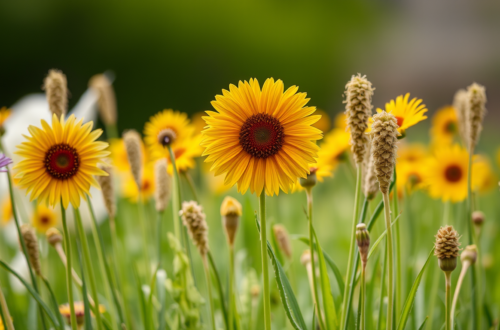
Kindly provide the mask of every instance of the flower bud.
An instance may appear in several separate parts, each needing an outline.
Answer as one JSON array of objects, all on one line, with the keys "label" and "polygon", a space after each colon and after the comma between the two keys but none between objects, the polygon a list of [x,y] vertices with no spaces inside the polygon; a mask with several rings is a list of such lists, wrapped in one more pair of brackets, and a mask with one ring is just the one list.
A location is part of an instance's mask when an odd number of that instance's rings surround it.
[{"label": "flower bud", "polygon": [[356,238],[361,258],[362,261],[364,266],[366,266],[369,249],[370,244],[370,240],[369,233],[365,224],[361,223],[356,226]]},{"label": "flower bud", "polygon": [[228,241],[230,246],[233,247],[236,233],[239,225],[239,220],[242,213],[242,207],[240,203],[235,199],[229,196],[226,196],[222,203],[220,212],[221,212],[222,219]]},{"label": "flower bud", "polygon": [[273,230],[278,246],[288,259],[292,259],[292,251],[290,239],[288,233],[286,229],[283,225],[277,224],[273,226]]},{"label": "flower bud", "polygon": [[46,238],[49,244],[54,247],[63,241],[63,238],[60,232],[55,228],[51,228],[46,231]]},{"label": "flower bud", "polygon": [[463,263],[468,262],[472,265],[475,264],[475,263],[477,259],[477,249],[476,245],[468,245],[464,250],[461,255],[461,262]]},{"label": "flower bud", "polygon": [[482,225],[485,219],[485,216],[483,212],[479,211],[474,211],[472,214],[472,220],[477,229],[478,228],[482,227]]},{"label": "flower bud", "polygon": [[310,174],[307,175],[306,178],[300,178],[299,181],[300,184],[303,188],[308,189],[309,189],[315,186],[317,182],[316,170],[318,169],[314,168],[310,170]]},{"label": "flower bud", "polygon": [[436,236],[435,247],[434,255],[438,258],[440,268],[445,272],[452,271],[456,268],[457,263],[457,259],[460,249],[459,237],[458,233],[454,230],[452,226],[444,226],[439,229]]}]

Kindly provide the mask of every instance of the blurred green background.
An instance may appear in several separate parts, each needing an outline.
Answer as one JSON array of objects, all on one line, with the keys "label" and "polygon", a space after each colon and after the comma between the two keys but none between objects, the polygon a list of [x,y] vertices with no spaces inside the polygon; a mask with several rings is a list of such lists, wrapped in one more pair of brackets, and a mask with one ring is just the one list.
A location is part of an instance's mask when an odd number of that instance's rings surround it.
[{"label": "blurred green background", "polygon": [[[381,107],[390,99],[407,92],[423,99],[431,111],[450,102],[456,90],[476,81],[488,87],[489,110],[499,108],[500,96],[495,95],[500,86],[500,43],[496,42],[500,30],[499,3],[487,1],[380,1],[271,1],[141,2],[63,1],[24,2],[4,1],[0,4],[1,51],[0,56],[0,105],[9,106],[28,93],[40,92],[43,79],[50,68],[58,68],[66,73],[71,94],[70,105],[74,105],[87,86],[89,77],[109,69],[116,75],[115,85],[120,114],[118,127],[142,129],[143,123],[153,114],[165,108],[173,108],[190,113],[210,109],[210,101],[231,83],[254,76],[262,82],[268,77],[283,79],[286,86],[297,85],[311,97],[310,103],[333,114],[343,110],[342,95],[345,84],[352,74],[365,73],[376,87],[374,105]],[[493,118],[500,118],[494,111],[489,111]]]}]

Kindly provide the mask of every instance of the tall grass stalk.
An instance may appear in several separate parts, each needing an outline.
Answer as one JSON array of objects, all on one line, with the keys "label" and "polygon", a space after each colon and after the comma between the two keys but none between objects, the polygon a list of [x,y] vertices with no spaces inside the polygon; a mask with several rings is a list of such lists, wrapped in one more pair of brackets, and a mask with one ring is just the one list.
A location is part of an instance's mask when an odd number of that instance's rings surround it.
[{"label": "tall grass stalk", "polygon": [[[353,216],[351,236],[351,241],[349,251],[348,264],[347,269],[346,278],[350,282],[345,287],[343,301],[342,313],[340,330],[346,330],[348,322],[347,317],[349,308],[348,301],[349,291],[351,287],[355,285],[354,279],[349,275],[353,272],[354,264],[353,260],[355,255],[356,237],[355,239],[356,227],[359,216],[359,206],[361,194],[361,190],[362,166],[357,164],[356,175],[356,185]],[[390,218],[389,220],[389,228],[390,226]],[[389,207],[388,205],[385,207]]]},{"label": "tall grass stalk", "polygon": [[388,270],[388,302],[387,311],[386,326],[386,330],[392,330],[393,328],[394,299],[394,273],[393,250],[393,246],[391,224],[390,204],[388,191],[387,193],[383,193],[384,209],[384,213],[386,225],[387,235],[387,248]]},{"label": "tall grass stalk", "polygon": [[6,302],[5,297],[1,289],[0,290],[0,304],[3,320],[3,324],[6,326],[7,330],[15,330],[9,310]]},{"label": "tall grass stalk", "polygon": [[452,324],[450,317],[451,299],[451,271],[446,271],[445,274],[446,292],[445,313],[446,313],[445,318],[445,329],[447,330],[451,330],[452,328],[451,324]]},{"label": "tall grass stalk", "polygon": [[467,262],[463,263],[462,267],[456,286],[454,296],[452,302],[450,313],[451,328],[452,330],[454,326],[455,314],[456,307],[458,300],[458,299],[462,285],[464,279],[468,269],[470,265],[470,262]]},{"label": "tall grass stalk", "polygon": [[180,206],[180,183],[175,160],[175,156],[170,146],[168,146],[171,162],[173,167],[172,188],[172,207],[174,227],[174,232],[179,242],[183,242],[184,240],[181,233],[181,226],[179,214]]},{"label": "tall grass stalk", "polygon": [[361,273],[360,294],[360,309],[358,312],[360,315],[360,324],[359,329],[361,330],[365,330],[365,318],[366,318],[365,314],[365,310],[366,290],[366,285],[365,281],[366,281],[365,277],[366,269],[365,265],[362,265]]},{"label": "tall grass stalk", "polygon": [[261,228],[260,232],[261,248],[262,269],[263,275],[263,290],[264,320],[265,330],[271,330],[270,300],[269,275],[268,269],[267,244],[267,235],[266,212],[266,196],[264,191],[262,191],[259,197],[259,205]]},{"label": "tall grass stalk", "polygon": [[[473,244],[473,239],[472,212],[472,199],[473,199],[471,183],[472,179],[472,158],[474,153],[474,149],[471,143],[469,150],[468,169],[467,184],[468,194],[466,204],[466,218],[468,233],[468,243],[469,245]],[[477,284],[476,275],[476,271],[474,265],[471,268],[471,279],[470,283],[471,287],[471,294],[472,316],[472,330],[480,329],[479,325],[480,321],[478,315],[478,306],[477,301],[476,282]]]},{"label": "tall grass stalk", "polygon": [[209,300],[210,308],[209,312],[211,321],[212,328],[213,330],[217,330],[215,321],[215,317],[214,315],[215,311],[211,284],[210,275],[209,264],[208,266],[207,256],[203,256],[203,264],[205,275]]},{"label": "tall grass stalk", "polygon": [[137,205],[138,209],[139,221],[141,229],[143,248],[143,253],[144,253],[142,257],[144,260],[145,267],[144,268],[145,276],[148,282],[151,278],[151,266],[149,246],[150,238],[149,240],[148,230],[145,213],[145,206],[141,187],[138,187],[139,191]]},{"label": "tall grass stalk", "polygon": [[[398,221],[395,225],[395,242],[396,264],[396,274],[395,278],[396,284],[396,288],[394,292],[395,296],[394,298],[395,306],[395,310],[394,315],[396,319],[400,315],[402,302],[402,275],[401,252],[400,227],[400,222]],[[399,214],[399,208],[398,193],[396,189],[393,195],[393,221]],[[397,188],[397,177],[396,168],[394,168],[394,180]],[[395,324],[397,324],[399,320],[395,319]]]}]

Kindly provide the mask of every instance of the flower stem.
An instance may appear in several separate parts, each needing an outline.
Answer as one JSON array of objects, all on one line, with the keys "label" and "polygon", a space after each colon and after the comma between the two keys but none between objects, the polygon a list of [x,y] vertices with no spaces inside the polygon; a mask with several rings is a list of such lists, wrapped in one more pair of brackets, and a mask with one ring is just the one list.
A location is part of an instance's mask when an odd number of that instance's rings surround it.
[{"label": "flower stem", "polygon": [[445,325],[446,323],[445,329],[448,330],[452,330],[450,316],[451,295],[451,271],[446,271],[445,273],[446,287],[446,294],[445,313],[446,313],[445,318]]},{"label": "flower stem", "polygon": [[393,322],[394,302],[393,298],[394,286],[394,274],[393,251],[393,245],[391,225],[391,220],[389,198],[388,192],[383,193],[384,208],[384,212],[386,224],[387,236],[387,247],[388,269],[388,289],[387,287],[388,295],[387,317],[386,322],[386,330],[392,330],[393,326]]},{"label": "flower stem", "polygon": [[[469,148],[468,170],[467,183],[468,195],[466,205],[466,218],[468,233],[468,237],[469,245],[473,244],[473,239],[472,214],[472,189],[471,185],[472,177],[472,158],[474,153],[474,149],[471,144]],[[479,324],[477,306],[476,279],[476,274],[475,267],[471,267],[471,288],[472,322],[472,329],[479,329]]]},{"label": "flower stem", "polygon": [[7,330],[13,330],[15,329],[9,311],[4,295],[1,289],[0,290],[0,305],[2,313],[4,323],[6,326]]},{"label": "flower stem", "polygon": [[61,210],[63,226],[64,241],[66,253],[66,279],[68,295],[68,301],[70,308],[70,314],[71,326],[72,330],[78,330],[76,319],[75,309],[74,304],[73,290],[72,281],[72,270],[73,272],[72,263],[72,257],[70,240],[68,228],[67,227],[66,214],[61,198]]},{"label": "flower stem", "polygon": [[228,328],[229,330],[233,330],[234,326],[234,305],[233,303],[234,299],[233,294],[234,296],[234,247],[230,245],[229,250],[230,267],[229,272],[229,292],[228,321]]},{"label": "flower stem", "polygon": [[[95,278],[94,272],[92,266],[92,260],[90,254],[89,247],[87,239],[85,235],[84,228],[82,222],[80,213],[78,208],[74,208],[75,221],[82,246],[85,260],[85,267],[87,271],[93,298],[95,305],[95,309],[99,312],[99,300]],[[101,313],[97,312],[95,315],[97,326],[99,330],[103,329],[102,318]],[[82,268],[82,272],[84,271]]]},{"label": "flower stem", "polygon": [[210,304],[210,311],[212,328],[214,330],[218,329],[216,327],[214,314],[215,312],[212,294],[212,291],[210,277],[210,273],[206,255],[203,258],[203,263],[205,274],[207,286],[207,288]]},{"label": "flower stem", "polygon": [[364,330],[365,328],[365,304],[366,296],[365,298],[366,293],[365,272],[365,265],[362,265],[361,274],[361,281],[360,286],[361,284],[361,288],[360,298],[361,296],[360,303],[360,311],[357,312],[360,313],[360,325],[359,330]]},{"label": "flower stem", "polygon": [[190,188],[192,195],[195,201],[199,201],[199,199],[196,191],[194,182],[191,176],[187,171],[183,171],[182,173],[186,179]]},{"label": "flower stem", "polygon": [[171,147],[169,145],[168,149],[169,149],[170,158],[173,168],[172,189],[173,192],[172,197],[172,209],[173,213],[174,231],[177,239],[182,243],[183,239],[181,233],[180,220],[179,216],[180,202],[179,186],[180,184],[174,154]]},{"label": "flower stem", "polygon": [[259,199],[260,203],[260,212],[261,228],[260,232],[261,248],[262,269],[263,275],[263,284],[264,290],[263,294],[264,316],[265,330],[271,330],[270,300],[269,276],[268,271],[267,246],[267,239],[266,216],[266,196],[264,190],[260,195]]},{"label": "flower stem", "polygon": [[161,245],[162,239],[162,225],[163,211],[159,211],[158,213],[157,211],[157,252],[158,264],[158,268],[161,269],[162,253],[161,254],[162,248],[162,243]]},{"label": "flower stem", "polygon": [[[395,296],[394,298],[395,304],[395,311],[393,316],[397,317],[400,313],[401,308],[402,280],[401,250],[400,231],[400,222],[398,221],[395,225],[395,241],[396,263],[396,288],[394,292]],[[397,188],[393,194],[393,218],[396,218],[399,214],[399,208]],[[394,169],[394,182],[396,182],[396,188],[397,186],[397,180],[396,169]]]},{"label": "flower stem", "polygon": [[467,271],[470,265],[470,261],[469,263],[468,261],[463,263],[462,267],[457,283],[452,303],[451,307],[450,316],[451,325],[451,329],[453,329],[454,323],[455,314],[456,306],[461,288],[464,279]]},{"label": "flower stem", "polygon": [[[350,274],[353,272],[354,264],[353,260],[355,255],[355,240],[356,226],[358,221],[359,215],[359,209],[358,205],[360,201],[361,189],[361,181],[362,167],[358,163],[356,171],[356,185],[353,216],[351,235],[351,240],[349,252],[347,271],[346,275],[346,279],[350,279]],[[342,312],[341,325],[340,329],[343,330],[347,329],[348,323],[347,315],[348,315],[347,311],[349,310],[348,302],[349,290],[353,286],[355,281],[351,278],[348,283],[345,287],[343,301],[343,307]],[[389,221],[390,224],[390,218]]]},{"label": "flower stem", "polygon": [[141,230],[144,256],[143,255],[145,265],[144,269],[147,282],[151,277],[151,267],[150,254],[148,242],[150,242],[148,235],[147,225],[145,215],[145,207],[142,192],[139,190],[138,202],[137,202],[140,226],[141,226]]}]

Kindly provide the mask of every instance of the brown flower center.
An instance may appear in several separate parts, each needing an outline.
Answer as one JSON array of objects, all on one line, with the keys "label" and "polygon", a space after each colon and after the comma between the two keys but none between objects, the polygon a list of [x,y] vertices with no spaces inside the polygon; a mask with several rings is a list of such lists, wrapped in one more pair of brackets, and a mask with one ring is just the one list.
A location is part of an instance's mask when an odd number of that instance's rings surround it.
[{"label": "brown flower center", "polygon": [[453,134],[457,131],[457,127],[456,122],[452,121],[448,121],[444,126],[445,132],[449,134]]},{"label": "brown flower center", "polygon": [[397,125],[400,127],[401,127],[404,121],[404,118],[402,117],[395,117],[397,121]]},{"label": "brown flower center", "polygon": [[266,158],[276,154],[282,148],[284,140],[284,129],[280,122],[275,118],[267,114],[259,113],[261,114],[253,115],[247,119],[240,130],[239,139],[240,144],[247,153],[257,158]]},{"label": "brown flower center", "polygon": [[44,215],[45,216],[41,216],[40,221],[43,224],[48,224],[50,222],[50,218],[49,217]]},{"label": "brown flower center", "polygon": [[46,170],[53,178],[61,180],[65,180],[70,178],[74,176],[78,171],[80,163],[78,154],[75,148],[72,147],[67,144],[62,143],[57,145],[52,146],[46,153],[44,163]]},{"label": "brown flower center", "polygon": [[449,165],[445,170],[445,178],[450,182],[455,183],[461,180],[463,175],[463,173],[462,168],[457,165]]},{"label": "brown flower center", "polygon": [[158,141],[161,145],[165,147],[171,144],[175,141],[177,135],[176,134],[172,129],[168,128],[161,130],[160,133],[158,135]]}]

